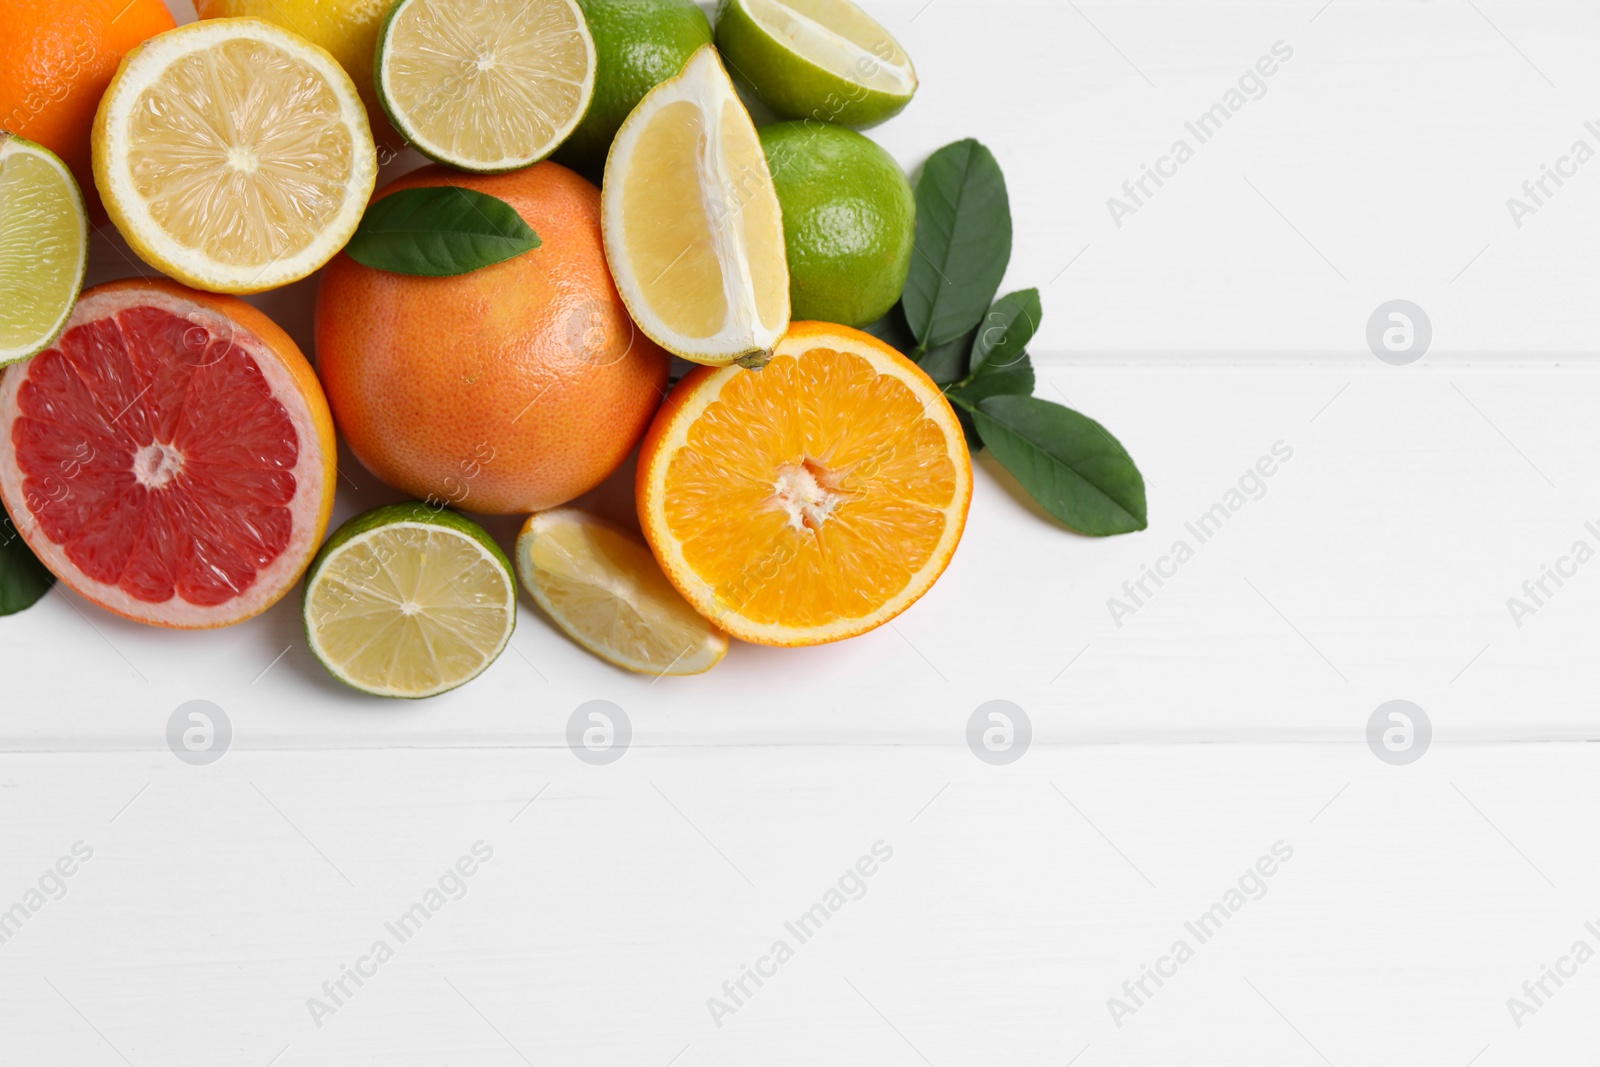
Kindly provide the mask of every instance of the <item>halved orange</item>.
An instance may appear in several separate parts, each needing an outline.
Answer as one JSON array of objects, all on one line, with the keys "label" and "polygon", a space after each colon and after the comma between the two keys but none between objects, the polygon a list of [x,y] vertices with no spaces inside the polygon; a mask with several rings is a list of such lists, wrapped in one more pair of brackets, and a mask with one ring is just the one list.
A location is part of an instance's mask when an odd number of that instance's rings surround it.
[{"label": "halved orange", "polygon": [[935,382],[898,352],[862,332],[830,324],[806,322],[793,324],[763,370],[699,367],[681,381],[663,405],[642,444],[635,491],[642,528],[667,577],[698,611],[731,635],[758,644],[790,646],[819,644],[859,635],[896,617],[929,589],[950,561],[963,530],[971,493],[971,460],[957,419]]}]

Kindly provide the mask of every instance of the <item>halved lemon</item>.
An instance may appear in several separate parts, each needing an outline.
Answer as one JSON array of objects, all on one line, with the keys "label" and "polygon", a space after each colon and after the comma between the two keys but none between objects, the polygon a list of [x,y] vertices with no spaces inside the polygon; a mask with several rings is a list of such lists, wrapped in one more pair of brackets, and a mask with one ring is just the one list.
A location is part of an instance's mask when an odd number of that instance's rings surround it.
[{"label": "halved lemon", "polygon": [[303,606],[306,633],[311,650],[336,678],[357,689],[378,696],[413,698],[430,697],[465,684],[486,670],[507,646],[516,621],[516,590],[511,564],[489,535],[477,524],[456,513],[417,501],[381,507],[348,520],[327,540],[308,570]]},{"label": "halved lemon", "polygon": [[753,124],[711,45],[697,51],[678,76],[653,88],[624,122],[609,153],[603,187],[603,229],[608,260],[622,297],[640,328],[662,347],[692,361],[718,366],[738,361],[759,367],[790,323],[789,283],[781,211],[767,163]]},{"label": "halved lemon", "polygon": [[891,34],[850,0],[725,0],[719,11],[716,33],[717,44],[742,82],[780,117],[830,122],[859,128],[875,125],[898,113],[909,103],[919,84],[911,59]]},{"label": "halved lemon", "polygon": [[366,113],[352,80],[326,50],[261,19],[239,18],[194,22],[151,38],[125,55],[100,103],[92,133],[94,176],[108,213],[132,248],[151,265],[195,288],[243,294],[273,288],[309,275],[341,249],[356,229],[374,185],[378,165]]},{"label": "halved lemon", "polygon": [[64,329],[85,278],[89,230],[82,193],[69,170],[53,152],[0,130],[0,367],[29,357],[48,347]]},{"label": "halved lemon", "polygon": [[395,126],[412,146],[435,160],[470,171],[495,172],[528,166],[545,158],[565,140],[584,116],[593,94],[596,70],[596,46],[576,0],[399,0],[386,16],[378,40],[375,73],[379,98]]},{"label": "halved lemon", "polygon": [[635,494],[643,530],[666,575],[695,609],[736,638],[767,645],[813,645],[855,636],[891,620],[925,593],[945,569],[962,534],[971,494],[970,458],[958,420],[936,384],[904,356],[864,333],[827,323],[795,323],[758,374],[735,368],[696,368],[671,393],[641,445]]},{"label": "halved lemon", "polygon": [[616,666],[653,676],[702,674],[720,662],[728,649],[728,637],[695,611],[668,581],[650,551],[641,541],[600,518],[573,508],[559,508],[530,516],[516,543],[516,568],[521,581],[548,616],[579,644]]}]

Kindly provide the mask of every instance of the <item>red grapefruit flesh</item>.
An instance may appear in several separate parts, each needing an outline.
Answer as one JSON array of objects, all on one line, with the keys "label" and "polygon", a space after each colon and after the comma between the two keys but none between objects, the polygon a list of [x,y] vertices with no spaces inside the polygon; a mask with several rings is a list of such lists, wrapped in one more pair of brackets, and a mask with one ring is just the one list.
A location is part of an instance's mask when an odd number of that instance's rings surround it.
[{"label": "red grapefruit flesh", "polygon": [[332,420],[316,376],[292,340],[260,312],[235,298],[202,294],[165,281],[134,280],[97,287],[84,294],[56,345],[0,376],[0,497],[27,544],[62,582],[91,602],[139,622],[176,629],[224,626],[258,614],[282,597],[300,577],[322,539],[331,509],[336,469]]}]

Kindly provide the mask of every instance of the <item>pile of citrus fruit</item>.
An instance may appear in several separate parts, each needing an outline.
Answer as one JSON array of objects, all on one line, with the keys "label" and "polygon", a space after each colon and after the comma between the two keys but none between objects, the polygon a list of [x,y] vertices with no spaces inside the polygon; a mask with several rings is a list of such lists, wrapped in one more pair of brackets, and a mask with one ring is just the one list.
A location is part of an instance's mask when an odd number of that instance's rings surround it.
[{"label": "pile of citrus fruit", "polygon": [[[972,489],[964,427],[934,381],[900,352],[861,331],[896,305],[911,262],[917,209],[904,171],[860,132],[905,108],[918,84],[905,50],[851,0],[723,0],[714,25],[687,0],[195,0],[199,21],[176,28],[159,0],[0,0],[0,366],[0,498],[21,541],[52,575],[93,604],[140,622],[177,629],[228,626],[269,608],[302,580],[306,642],[333,675],[368,694],[429,697],[474,679],[506,648],[522,589],[576,643],[620,667],[660,676],[708,671],[737,640],[794,647],[853,637],[894,618],[930,588],[957,549]],[[358,515],[329,536],[339,438],[381,480],[415,499]],[[278,326],[240,298],[318,273],[314,366]],[[82,290],[89,235],[103,214],[161,279],[130,279]],[[643,537],[564,504],[596,487],[637,451],[636,504]],[[529,515],[509,553],[462,512]],[[380,155],[410,146],[435,162],[376,189]],[[671,385],[673,355],[700,365]],[[746,101],[779,118],[758,129]]]}]

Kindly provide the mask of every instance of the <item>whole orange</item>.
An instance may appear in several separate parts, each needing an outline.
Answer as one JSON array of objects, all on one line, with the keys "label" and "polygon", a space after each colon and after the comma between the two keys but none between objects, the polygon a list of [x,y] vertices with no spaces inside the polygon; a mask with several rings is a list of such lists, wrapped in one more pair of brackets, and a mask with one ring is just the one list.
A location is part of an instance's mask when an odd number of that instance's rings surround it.
[{"label": "whole orange", "polygon": [[317,365],[339,430],[358,459],[381,480],[418,497],[486,514],[528,513],[559,505],[593,488],[621,464],[646,429],[663,396],[669,357],[634,326],[612,281],[602,249],[599,190],[560,164],[547,163],[500,175],[470,175],[435,165],[412,172],[377,191],[374,199],[419,186],[455,185],[497,197],[511,205],[540,238],[540,247],[470,273],[440,278],[397,274],[360,265],[341,252],[324,270],[317,298],[315,333]]},{"label": "whole orange", "polygon": [[71,168],[94,218],[104,220],[91,169],[90,131],[100,99],[123,55],[145,39],[174,27],[174,20],[161,0],[0,0],[0,128],[49,148]]}]

